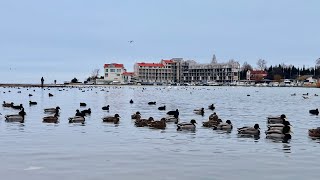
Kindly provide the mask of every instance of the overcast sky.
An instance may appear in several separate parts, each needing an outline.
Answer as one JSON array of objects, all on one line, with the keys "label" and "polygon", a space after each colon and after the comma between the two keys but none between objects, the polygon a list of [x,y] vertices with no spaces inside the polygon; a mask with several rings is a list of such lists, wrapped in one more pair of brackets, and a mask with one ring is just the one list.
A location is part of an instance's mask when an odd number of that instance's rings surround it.
[{"label": "overcast sky", "polygon": [[176,57],[182,57],[186,59],[194,59],[202,63],[210,62],[213,53],[217,55],[218,62],[224,62],[234,58],[242,64],[246,61],[255,67],[259,58],[265,59],[271,65],[282,63],[298,65],[313,66],[316,59],[320,57],[320,30],[319,26],[320,10],[320,1],[316,0],[185,0],[52,0],[11,0],[9,1],[0,1],[0,82],[38,81],[44,75],[49,82],[58,79],[58,81],[69,80],[75,76],[82,80],[96,68],[102,68],[104,63],[118,62],[123,63],[128,70],[133,70],[134,62],[157,62],[161,59],[168,59]]}]

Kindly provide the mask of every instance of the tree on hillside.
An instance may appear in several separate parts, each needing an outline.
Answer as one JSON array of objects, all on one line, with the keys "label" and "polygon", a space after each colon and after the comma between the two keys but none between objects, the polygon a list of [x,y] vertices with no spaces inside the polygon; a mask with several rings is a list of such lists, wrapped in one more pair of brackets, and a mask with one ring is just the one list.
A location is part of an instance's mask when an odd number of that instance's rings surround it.
[{"label": "tree on hillside", "polygon": [[267,61],[263,59],[259,59],[257,62],[258,69],[263,70],[265,70],[267,66],[265,65],[267,65]]}]

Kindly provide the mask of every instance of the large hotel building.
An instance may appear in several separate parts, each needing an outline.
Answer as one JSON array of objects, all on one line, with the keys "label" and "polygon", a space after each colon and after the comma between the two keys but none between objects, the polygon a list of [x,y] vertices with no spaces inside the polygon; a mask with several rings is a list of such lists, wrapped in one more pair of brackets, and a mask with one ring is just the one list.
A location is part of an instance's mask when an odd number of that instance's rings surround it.
[{"label": "large hotel building", "polygon": [[146,63],[142,62],[134,64],[134,71],[136,79],[142,83],[201,83],[214,82],[221,83],[234,82],[239,80],[240,65],[237,61],[231,60],[226,63],[217,63],[215,56],[214,55],[211,63],[207,64],[200,64],[195,61],[191,60],[186,60],[186,61],[181,58],[175,58],[168,60],[162,60],[158,63]]}]

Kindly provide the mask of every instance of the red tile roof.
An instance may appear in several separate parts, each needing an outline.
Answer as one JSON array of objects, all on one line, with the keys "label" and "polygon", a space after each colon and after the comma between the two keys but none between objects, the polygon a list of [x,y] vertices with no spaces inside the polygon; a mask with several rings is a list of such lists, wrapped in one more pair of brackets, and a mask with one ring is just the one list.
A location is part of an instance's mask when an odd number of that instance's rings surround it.
[{"label": "red tile roof", "polygon": [[122,64],[112,63],[110,64],[104,64],[104,68],[109,67],[122,68],[125,66]]},{"label": "red tile roof", "polygon": [[147,63],[141,62],[143,63],[138,63],[137,62],[138,66],[149,67],[164,67],[164,65],[160,63]]}]

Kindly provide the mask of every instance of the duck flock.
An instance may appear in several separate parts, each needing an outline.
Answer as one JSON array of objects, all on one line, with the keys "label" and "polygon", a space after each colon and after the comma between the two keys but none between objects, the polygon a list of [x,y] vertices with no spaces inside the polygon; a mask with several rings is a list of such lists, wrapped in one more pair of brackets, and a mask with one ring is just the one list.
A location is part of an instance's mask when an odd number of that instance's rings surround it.
[{"label": "duck flock", "polygon": [[[190,122],[180,122],[179,115],[179,109],[167,111],[166,106],[164,105],[157,108],[160,111],[166,111],[166,116],[156,120],[152,117],[144,118],[142,114],[138,111],[131,115],[131,119],[134,120],[134,125],[137,127],[145,127],[155,129],[166,129],[168,124],[174,124],[177,131],[195,131],[198,124],[195,119],[191,119]],[[266,118],[267,125],[267,129],[265,132],[266,138],[277,139],[287,142],[291,139],[292,133],[292,127],[285,114],[277,116],[269,117]],[[205,108],[194,109],[193,113],[199,115],[203,116],[206,110],[208,110],[212,112],[207,121],[202,122],[203,127],[221,131],[231,132],[234,129],[231,120],[222,121],[214,111],[216,106],[212,103],[205,110]],[[5,108],[19,110],[18,114],[10,114],[4,115],[6,122],[10,122],[25,123],[26,114],[23,104],[3,101],[2,107]],[[42,118],[42,123],[60,123],[59,115],[61,110],[59,106],[55,107],[46,108],[42,110],[47,115]],[[80,110],[75,108],[75,114],[70,116],[68,119],[68,123],[77,123],[84,124],[86,121],[86,116],[91,116],[91,108]],[[257,123],[251,126],[247,126],[236,129],[240,136],[246,136],[259,137],[261,133],[259,124]],[[118,124],[122,122],[120,114],[116,114],[109,116],[101,117],[101,122]],[[320,137],[320,127],[308,130],[309,136],[314,137]],[[319,109],[313,109],[308,112],[314,115],[319,115]],[[109,111],[110,105],[102,106],[100,111]],[[156,101],[151,101],[146,104],[146,106],[152,106],[156,105]],[[88,105],[84,102],[80,102],[78,106],[84,108]],[[29,100],[29,105],[34,106],[38,104],[37,102]],[[130,99],[127,103],[134,104],[134,100]],[[52,97],[55,95],[48,92],[48,97]],[[303,94],[303,97],[307,97],[309,94]],[[86,91],[81,88],[78,89],[83,92]],[[64,91],[67,89],[59,89],[59,91]],[[31,97],[34,95],[30,94],[27,96]],[[10,89],[7,93],[11,93]],[[22,93],[19,89],[18,93]],[[294,96],[297,94],[293,94],[290,96]],[[101,91],[105,91],[103,88]]]}]

